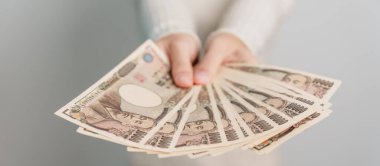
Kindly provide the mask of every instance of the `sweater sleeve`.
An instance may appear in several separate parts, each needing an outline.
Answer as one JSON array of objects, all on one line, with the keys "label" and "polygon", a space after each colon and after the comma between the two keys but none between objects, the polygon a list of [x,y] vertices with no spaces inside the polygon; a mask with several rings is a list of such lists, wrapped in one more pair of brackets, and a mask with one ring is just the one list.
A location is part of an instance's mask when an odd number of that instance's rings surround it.
[{"label": "sweater sleeve", "polygon": [[230,33],[236,36],[242,40],[251,51],[253,54],[258,55],[259,53],[264,47],[266,43],[276,29],[276,25],[280,22],[281,18],[287,14],[293,4],[293,0],[234,0],[221,23],[218,29],[211,34],[208,39],[209,40],[213,37],[221,33]]},{"label": "sweater sleeve", "polygon": [[170,34],[179,33],[183,33],[188,34],[192,36],[199,41],[199,38],[196,32],[195,24],[191,14],[185,6],[184,7],[183,1],[177,0],[140,0],[141,11],[143,22],[143,26],[148,34],[147,35],[154,40],[157,40]]}]

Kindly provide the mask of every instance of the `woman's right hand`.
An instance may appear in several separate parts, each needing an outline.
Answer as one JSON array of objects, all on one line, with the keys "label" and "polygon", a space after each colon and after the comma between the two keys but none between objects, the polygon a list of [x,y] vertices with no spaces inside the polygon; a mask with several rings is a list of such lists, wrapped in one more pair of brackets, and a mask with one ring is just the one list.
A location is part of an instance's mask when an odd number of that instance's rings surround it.
[{"label": "woman's right hand", "polygon": [[157,44],[164,52],[169,58],[171,66],[171,73],[175,83],[178,87],[187,88],[192,86],[194,82],[193,75],[193,63],[196,58],[199,51],[199,44],[196,38],[190,35],[178,33],[179,34],[172,34],[164,37],[160,39],[156,42]]}]

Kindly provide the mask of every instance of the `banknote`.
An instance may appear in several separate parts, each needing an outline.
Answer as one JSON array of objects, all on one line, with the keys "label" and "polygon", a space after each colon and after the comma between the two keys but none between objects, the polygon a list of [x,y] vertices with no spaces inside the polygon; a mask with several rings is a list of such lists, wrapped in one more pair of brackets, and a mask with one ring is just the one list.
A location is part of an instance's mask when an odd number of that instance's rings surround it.
[{"label": "banknote", "polygon": [[[209,83],[206,87],[212,90],[213,96],[211,96],[211,101],[213,108],[219,111],[223,125],[224,132],[226,136],[227,141],[232,142],[243,139],[248,136],[246,134],[246,137],[243,133],[244,130],[241,129],[243,124],[245,124],[240,116],[236,116],[235,112],[231,110],[229,110],[221,99],[222,98],[224,99],[222,95],[216,91],[216,89],[210,84]],[[239,123],[239,125],[237,121],[241,122]]]},{"label": "banknote", "polygon": [[334,79],[314,74],[282,67],[273,66],[265,65],[241,64],[229,64],[228,67],[250,74],[254,74],[259,75],[280,81],[284,83],[313,95],[324,100],[329,100],[341,84],[341,81]]},{"label": "banknote", "polygon": [[[322,120],[328,116],[331,112],[328,108],[327,104],[323,105],[325,106],[317,107],[315,108],[315,112],[311,115],[307,117],[299,122],[295,124],[278,134],[264,141],[258,145],[254,144],[249,144],[245,146],[245,147],[255,151],[255,152],[260,153],[266,152],[266,153],[283,143],[287,140],[308,128]],[[289,93],[290,91],[283,89],[277,88],[276,87],[276,92],[287,96],[292,98],[310,105],[317,104],[315,98],[311,99],[312,98],[306,99],[298,94],[291,94]],[[275,88],[272,88],[272,90],[275,89]]]},{"label": "banknote", "polygon": [[82,127],[78,127],[76,131],[77,133],[91,137],[92,137],[103,140],[118,144],[124,144],[115,140],[113,140],[104,136],[100,135],[99,134],[86,129]]},{"label": "banknote", "polygon": [[[256,114],[253,112],[248,110],[244,110],[247,112],[240,114],[234,110],[233,106],[223,93],[221,89],[217,85],[213,84],[208,86],[208,88],[212,89],[214,93],[211,100],[215,100],[216,105],[216,109],[218,109],[220,113],[225,124],[227,124],[224,128],[226,136],[228,141],[234,141],[239,143],[235,144],[241,144],[240,142],[243,142],[248,139],[252,139],[255,136],[252,131],[257,131],[261,133],[269,130],[274,128],[267,123],[259,117],[256,117]],[[188,154],[189,158],[195,158],[202,157],[220,149],[225,149],[225,145],[224,147],[214,148],[211,150],[199,151]],[[249,117],[255,116],[254,120]],[[247,125],[247,120],[251,121]],[[227,147],[233,146],[237,146],[234,144]],[[245,118],[245,122],[243,118]]]},{"label": "banknote", "polygon": [[167,57],[152,41],[148,40],[94,84],[54,114],[79,126],[77,133],[126,146],[127,152],[139,152],[156,155],[160,158],[180,156],[186,155],[190,158],[194,159],[207,156],[218,156],[238,148],[261,154],[269,153],[288,140],[318,123],[330,115],[332,103],[328,102],[342,82],[338,80],[302,71],[276,66],[236,63],[226,64],[219,69],[212,81],[204,85],[195,85],[189,88],[180,88],[175,85],[171,75],[171,65]]},{"label": "banknote", "polygon": [[313,109],[314,107],[299,101],[291,98],[287,96],[275,93],[262,89],[258,87],[249,87],[249,84],[244,84],[246,85],[240,84],[244,82],[238,82],[224,81],[223,84],[237,93],[245,97],[250,100],[265,106],[272,109],[271,111],[278,113],[281,113],[292,119],[294,121],[299,121],[312,114],[314,111]]},{"label": "banknote", "polygon": [[[172,151],[168,148],[172,148],[178,138],[178,133],[180,133],[182,128],[178,126],[185,121],[191,112],[195,109],[194,105],[197,98],[198,92],[199,94],[200,87],[195,89],[195,90],[190,100],[185,103],[180,110],[179,110],[161,127],[159,131],[154,134],[145,144],[147,146],[151,146],[148,148],[151,150],[147,150],[147,147],[143,149],[135,147],[128,147],[126,151],[137,152],[145,152],[149,154],[159,154],[164,152],[168,152]],[[77,132],[85,135],[105,140],[118,143],[118,142],[109,138],[103,136],[97,133],[81,128],[77,128]]]},{"label": "banknote", "polygon": [[211,103],[211,95],[213,98],[213,93],[210,88],[203,86],[200,90],[197,97],[197,101],[195,103],[195,109],[190,114],[186,122],[178,127],[183,127],[175,145],[172,153],[157,153],[160,158],[172,157],[177,156],[190,154],[193,152],[199,151],[199,149],[213,148],[214,147],[221,146],[222,144],[227,142],[227,138],[224,132],[224,125],[221,118],[220,114]]},{"label": "banknote", "polygon": [[140,146],[153,134],[160,129],[169,118],[180,109],[183,104],[191,95],[190,90],[184,90],[176,87],[173,83],[170,76],[170,68],[166,58],[153,43],[148,41],[139,48],[118,65],[105,76],[83,93],[68,104],[55,113],[57,115],[78,125],[85,128],[127,145]]},{"label": "banknote", "polygon": [[[236,113],[235,116],[239,118],[239,122],[240,121],[247,126],[248,126],[248,130],[242,127],[242,129],[248,136],[248,140],[252,140],[257,138],[265,134],[270,133],[274,130],[276,130],[276,127],[280,125],[276,123],[276,122],[263,114],[260,110],[255,108],[255,107],[245,100],[239,97],[236,93],[232,93],[229,89],[222,89],[218,83],[214,83],[214,85],[219,93],[219,94],[224,100],[224,104],[229,107],[232,112]],[[281,121],[285,123],[287,120],[284,118],[279,116],[273,119],[279,120],[277,122]]]},{"label": "banknote", "polygon": [[[231,111],[227,112],[217,95],[217,94],[211,85],[208,85],[203,87],[199,94],[199,99],[197,103],[197,109],[191,113],[178,141],[176,147],[175,154],[160,154],[160,157],[176,156],[180,155],[184,155],[194,153],[188,150],[196,149],[198,151],[201,149],[215,148],[219,146],[225,146],[229,144],[236,143],[236,141],[240,141],[243,139],[244,135],[240,128],[240,127]],[[217,125],[219,120],[219,126]]]},{"label": "banknote", "polygon": [[[264,141],[257,146],[257,143],[247,144],[243,149],[249,148],[258,152],[264,149],[275,149],[270,147],[276,147],[279,145],[292,137],[301,132],[306,128],[310,127],[325,118],[329,115],[330,111],[326,111],[331,104],[319,99],[318,96],[306,95],[307,91],[293,91],[295,90],[290,88],[292,88],[293,84],[288,84],[291,86],[284,86],[284,84],[277,84],[280,86],[272,86],[274,85],[263,87],[269,90],[295,99],[309,105],[320,105],[321,107],[315,108],[315,112],[311,115],[305,118],[301,121],[290,127],[284,131],[276,135],[269,139]],[[334,80],[339,87],[340,81]],[[260,81],[256,84],[256,87],[260,86]],[[319,76],[319,78],[324,78],[326,77]],[[245,76],[241,78],[246,78]],[[328,79],[331,80],[333,79]],[[236,73],[235,74],[236,77]]]},{"label": "banknote", "polygon": [[[251,141],[261,137],[266,134],[272,131],[276,125],[263,115],[262,115],[245,101],[240,100],[240,101],[233,97],[224,90],[216,83],[214,81],[213,85],[215,93],[216,91],[215,97],[220,104],[220,106],[218,106],[231,111],[228,112],[232,113],[238,123],[239,126],[245,137],[240,140],[244,141],[244,142],[249,140]],[[239,143],[225,147],[215,148],[211,150],[200,151],[189,154],[189,158],[195,158],[202,157],[206,155],[213,155],[222,154],[221,152],[229,151],[241,146],[246,143]]]},{"label": "banknote", "polygon": [[249,145],[248,148],[249,149],[257,153],[258,154],[265,154],[270,152],[286,141],[295,136],[299,134],[329,116],[331,112],[331,110],[324,110],[322,111],[318,111],[314,113],[313,114],[287,129],[273,137],[263,142],[258,145]]},{"label": "banknote", "polygon": [[212,107],[211,102],[210,95],[212,95],[211,89],[206,87],[202,87],[198,97],[198,101],[196,103],[196,108],[189,116],[180,135],[175,147],[178,150],[200,149],[202,148],[219,146],[217,145],[227,142],[227,139],[224,133],[223,126],[222,120],[220,114]]},{"label": "banknote", "polygon": [[233,146],[224,147],[213,149],[208,151],[204,151],[188,154],[189,158],[193,159],[202,157],[207,156],[218,156],[226,153],[240,147],[244,150],[248,149],[260,155],[269,153],[283,143],[295,136],[301,133],[319,122],[325,118],[329,116],[330,110],[327,110],[322,113],[315,113],[296,124],[277,134],[257,145],[257,143],[251,144],[241,144]]},{"label": "banknote", "polygon": [[[303,131],[305,127],[310,127],[310,125],[314,124],[326,117],[327,111],[323,111],[319,110],[314,113],[313,114],[288,128],[257,145],[257,142],[253,144],[247,144],[244,149],[248,148],[260,154],[267,152],[273,149],[293,136]],[[315,100],[319,99],[306,99],[299,94],[293,93],[290,89],[270,87],[271,90],[275,89],[277,93],[296,99],[307,104],[312,105],[316,103]],[[268,109],[264,107],[259,105],[248,99],[243,96],[239,96],[256,108],[256,110],[261,110],[262,113],[269,117],[273,117],[271,119],[278,123],[282,121],[281,125],[287,119],[277,114],[275,114]],[[222,148],[217,148],[212,150],[199,152],[190,154],[189,155],[190,158],[195,158],[202,157],[207,155],[216,156],[225,153],[238,147],[243,145],[238,145],[234,147],[234,146]],[[232,97],[226,93],[225,94],[234,104],[234,99],[235,101],[240,97],[234,96],[236,97]],[[314,123],[309,121],[314,120]]]},{"label": "banknote", "polygon": [[183,105],[181,109],[176,112],[174,116],[173,116],[161,127],[159,131],[154,134],[145,144],[145,145],[155,147],[157,148],[151,148],[149,149],[154,149],[162,151],[172,151],[170,150],[164,150],[170,148],[174,145],[175,141],[176,141],[174,136],[176,132],[178,132],[176,133],[183,131],[181,130],[183,129],[178,127],[181,122],[186,121],[188,116],[191,111],[195,108],[190,106],[194,104],[194,97],[193,100],[190,100]]},{"label": "banknote", "polygon": [[[176,153],[164,153],[156,151],[149,151],[141,149],[130,147],[128,151],[139,152],[145,152],[149,154],[159,154],[160,157],[170,157],[182,155],[187,155],[191,158],[196,158],[205,156],[210,155],[214,156],[219,155],[231,150],[235,149],[240,146],[242,146],[242,144],[238,145],[226,147],[215,148],[211,150],[199,151],[194,152],[188,151],[184,151]],[[221,101],[230,101],[231,105],[233,104],[239,108],[238,110],[242,110],[241,105],[237,104],[236,97],[235,98],[230,95],[223,90],[221,92],[220,88],[215,88],[215,83],[213,87],[214,92],[214,96],[217,100],[217,106],[219,110],[224,110],[225,108],[219,108],[222,107]],[[245,101],[255,107],[256,110],[259,110],[267,116],[270,117],[274,115],[273,112],[271,112],[266,108],[262,106],[259,107],[258,104],[253,102],[246,98],[244,98],[244,102]],[[269,90],[275,89],[279,94],[285,95],[292,98],[300,98],[295,96],[300,94],[294,93],[290,90],[283,88],[278,88],[271,87]],[[257,151],[259,153],[264,153],[264,150],[256,150],[265,143],[266,143],[265,149],[268,149],[268,147],[274,147],[278,146],[278,139],[276,143],[271,142],[271,146],[267,146],[269,141],[265,141],[260,145],[249,147],[249,149]],[[279,135],[284,136],[279,140],[284,140],[288,137],[283,133],[290,133],[285,131],[275,136],[272,138],[278,138]],[[277,120],[273,120],[277,123],[286,119],[276,114]],[[315,103],[308,100],[299,100],[310,104]],[[237,110],[230,107],[229,110]],[[215,96],[220,96],[221,99],[219,99]],[[316,117],[314,113],[311,117]],[[295,132],[290,129],[294,127],[292,126],[289,130]],[[241,130],[245,133],[244,129]],[[227,105],[224,103],[224,107]],[[304,119],[310,119],[310,117]],[[243,119],[249,119],[248,117]],[[293,126],[299,126],[298,124]],[[223,111],[222,113],[221,112],[223,118]],[[220,94],[223,93],[223,95]],[[231,111],[234,112],[236,111]],[[301,124],[303,123],[298,123]],[[270,140],[272,139],[267,139]]]},{"label": "banknote", "polygon": [[[256,87],[253,89],[243,85],[236,83],[230,83],[226,82],[232,90],[233,89],[248,99],[255,102],[262,102],[266,104],[271,107],[273,111],[279,111],[284,113],[284,114],[293,119],[287,125],[283,125],[289,127],[284,131],[292,131],[293,126],[298,126],[303,119],[307,119],[307,117],[316,117],[321,113],[315,112],[323,109],[318,105],[312,104],[316,102],[304,101],[305,100],[299,101],[294,99],[288,96],[274,93],[265,90],[258,87]],[[267,145],[272,142],[277,140],[281,136],[281,132],[280,134],[273,134],[268,138],[265,139],[270,141],[261,140],[261,144],[265,143]],[[258,141],[250,143],[252,144],[245,146],[245,148],[258,144]],[[287,133],[289,132],[284,132]]]},{"label": "banknote", "polygon": [[[263,140],[265,135],[259,135],[262,133],[267,134],[271,132],[264,132],[274,128],[268,123],[268,122],[273,121],[272,124],[273,126],[275,122],[278,125],[282,125],[288,122],[292,119],[283,113],[276,113],[265,107],[246,98],[235,93],[229,89],[222,89],[216,80],[213,84],[215,90],[223,103],[228,110],[233,110],[229,112],[236,113],[234,117],[240,117],[236,121],[243,121],[243,126],[249,126],[248,129],[241,127],[241,129],[245,134],[248,138],[248,132],[250,136],[248,140],[251,141]],[[210,155],[215,156],[237,148],[244,144],[237,144],[227,147],[215,148],[211,150],[195,152],[188,155],[191,158],[195,158],[202,157],[206,155]],[[259,120],[262,119],[258,116],[266,117],[267,122],[263,120]],[[290,124],[286,126],[290,126],[296,122],[296,121]],[[262,127],[271,127],[266,129]]]}]

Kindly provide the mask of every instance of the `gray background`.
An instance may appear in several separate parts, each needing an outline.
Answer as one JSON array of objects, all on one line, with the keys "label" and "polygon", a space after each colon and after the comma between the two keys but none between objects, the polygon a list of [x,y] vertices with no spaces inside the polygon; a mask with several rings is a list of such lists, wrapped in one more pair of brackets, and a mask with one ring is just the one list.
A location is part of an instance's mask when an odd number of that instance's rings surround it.
[{"label": "gray background", "polygon": [[[144,41],[136,17],[135,2],[126,0],[112,1],[90,0],[0,0],[0,166],[19,166],[23,165],[42,166],[75,166],[128,165],[128,153],[118,145],[86,137],[75,133],[76,126],[53,115],[55,111],[92,84]],[[310,71],[343,80],[343,84],[332,100],[334,113],[329,118],[306,132],[292,139],[277,150],[281,155],[281,165],[297,166],[342,165],[359,165],[371,166],[380,165],[380,129],[379,125],[380,111],[378,106],[380,77],[378,73],[380,69],[380,0],[303,0],[298,2],[295,9],[279,32],[273,46],[273,56],[269,57],[269,63]]]}]

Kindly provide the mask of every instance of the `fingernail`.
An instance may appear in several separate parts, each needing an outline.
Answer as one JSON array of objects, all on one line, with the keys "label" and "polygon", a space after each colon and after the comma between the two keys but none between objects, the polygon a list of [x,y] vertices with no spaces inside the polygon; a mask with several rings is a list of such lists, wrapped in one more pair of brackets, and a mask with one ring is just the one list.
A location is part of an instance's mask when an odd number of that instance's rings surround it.
[{"label": "fingernail", "polygon": [[197,72],[195,76],[198,83],[207,83],[209,78],[209,76],[207,72],[203,71],[198,71],[200,72]]}]

